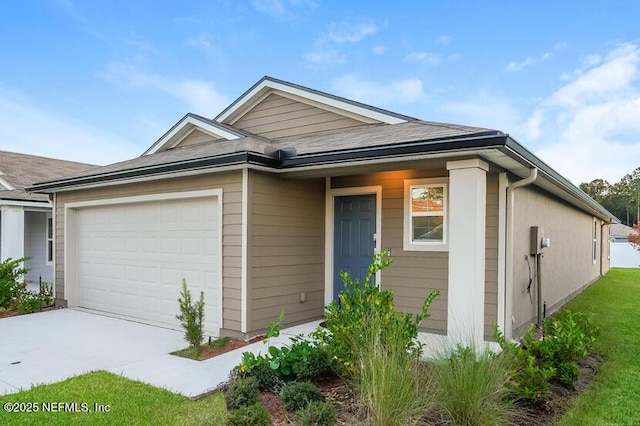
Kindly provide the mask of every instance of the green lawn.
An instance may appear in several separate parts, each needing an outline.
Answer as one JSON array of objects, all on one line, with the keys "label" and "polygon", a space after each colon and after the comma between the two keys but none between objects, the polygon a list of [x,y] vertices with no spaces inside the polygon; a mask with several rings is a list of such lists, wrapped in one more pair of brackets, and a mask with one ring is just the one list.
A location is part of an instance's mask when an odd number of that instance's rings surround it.
[{"label": "green lawn", "polygon": [[576,425],[586,426],[607,424],[634,425],[640,424],[640,269],[612,269],[606,276],[593,285],[568,305],[569,309],[595,313],[596,323],[602,328],[595,350],[605,356],[605,362],[598,371],[594,381],[586,392],[574,401],[571,408],[558,424],[563,426]]},{"label": "green lawn", "polygon": [[[76,377],[55,384],[39,386],[27,391],[0,397],[0,425],[127,425],[219,425],[224,424],[226,413],[223,396],[218,393],[198,401],[118,376],[107,372],[100,371]],[[82,403],[86,403],[88,408],[93,410],[95,403],[110,407],[108,412],[42,412],[46,407],[41,403],[52,403],[48,409],[56,409],[57,402],[64,403],[75,403],[78,410],[83,408]],[[37,403],[39,413],[27,413],[7,412],[3,407],[6,402],[15,403]]]}]

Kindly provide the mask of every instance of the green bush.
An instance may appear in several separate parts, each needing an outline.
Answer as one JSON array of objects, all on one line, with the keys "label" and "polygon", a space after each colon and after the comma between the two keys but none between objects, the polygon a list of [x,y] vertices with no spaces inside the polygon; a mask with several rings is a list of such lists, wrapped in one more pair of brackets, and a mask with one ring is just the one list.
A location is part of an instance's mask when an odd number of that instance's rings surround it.
[{"label": "green bush", "polygon": [[15,300],[15,306],[19,313],[24,314],[35,312],[41,310],[42,308],[50,305],[52,301],[50,296],[46,293],[42,293],[30,291],[23,287],[22,286]]},{"label": "green bush", "polygon": [[363,281],[353,278],[344,271],[340,273],[345,289],[339,296],[340,303],[332,302],[326,309],[326,329],[319,329],[312,335],[327,346],[329,353],[336,362],[335,367],[341,375],[353,377],[357,375],[357,354],[363,344],[362,331],[375,321],[380,322],[379,333],[383,346],[390,336],[401,340],[406,351],[418,356],[422,354],[422,346],[417,340],[419,323],[428,317],[428,308],[438,294],[437,290],[431,292],[424,302],[420,313],[416,315],[395,310],[393,290],[389,289],[383,291],[372,281],[375,274],[391,264],[391,259],[387,258],[385,251],[375,256]]},{"label": "green bush", "polygon": [[522,346],[516,342],[507,342],[502,333],[494,323],[494,334],[498,343],[502,350],[501,357],[505,359],[510,369],[510,380],[508,384],[512,398],[533,405],[540,401],[546,400],[549,394],[549,382],[556,373],[555,367],[545,366]]},{"label": "green bush", "polygon": [[599,332],[598,328],[594,325],[591,317],[583,313],[566,310],[561,310],[556,315],[544,319],[541,324],[544,339],[540,340],[535,338],[532,325],[524,339],[524,344],[530,352],[534,356],[544,365],[554,369],[553,379],[568,388],[572,388],[578,377],[578,367],[577,362],[585,357],[595,342]]},{"label": "green bush", "polygon": [[228,410],[234,410],[254,404],[259,400],[258,382],[253,377],[237,377],[229,383],[224,393],[226,406]]},{"label": "green bush", "polygon": [[322,401],[312,401],[304,408],[299,411],[298,412],[295,418],[295,425],[300,426],[333,426],[337,424],[337,416],[335,408],[330,402]]},{"label": "green bush", "polygon": [[256,365],[249,373],[245,373],[245,377],[253,377],[257,381],[259,389],[262,391],[274,391],[279,386],[283,383],[278,377],[275,372],[268,363],[264,362]]},{"label": "green bush", "polygon": [[434,363],[433,372],[438,385],[438,403],[453,425],[497,425],[506,424],[511,421],[515,413],[513,406],[505,397],[508,393],[509,365],[503,358],[487,350],[478,353],[474,348],[458,346],[456,350],[451,353],[449,357]]},{"label": "green bush", "polygon": [[204,334],[203,330],[204,314],[204,295],[202,290],[198,301],[192,304],[191,299],[191,294],[187,286],[186,281],[183,277],[182,282],[182,291],[178,300],[181,313],[175,317],[180,321],[182,326],[185,331],[185,339],[191,347],[200,350]]},{"label": "green bush", "polygon": [[227,425],[234,426],[267,426],[271,424],[271,417],[267,410],[259,402],[251,405],[240,408],[230,413],[227,418]]},{"label": "green bush", "polygon": [[0,262],[0,307],[7,308],[12,301],[18,296],[22,286],[19,282],[20,278],[28,272],[28,269],[23,267],[23,262],[29,259],[26,257],[14,260],[9,258],[2,262]]},{"label": "green bush", "polygon": [[319,389],[311,383],[305,382],[293,382],[284,387],[281,393],[281,397],[284,407],[289,411],[297,411],[306,407],[311,401],[323,401],[324,398]]}]

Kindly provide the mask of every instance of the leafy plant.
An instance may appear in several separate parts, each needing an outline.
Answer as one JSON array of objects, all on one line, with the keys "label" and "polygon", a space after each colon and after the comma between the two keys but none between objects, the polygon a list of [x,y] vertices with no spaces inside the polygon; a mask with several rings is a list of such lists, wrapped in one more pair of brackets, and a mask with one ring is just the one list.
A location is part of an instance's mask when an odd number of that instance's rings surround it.
[{"label": "leafy plant", "polygon": [[[268,365],[278,379],[285,381],[317,378],[331,370],[326,350],[320,342],[308,339],[302,336],[290,337],[290,344],[281,347],[269,345],[265,356],[261,354],[256,355],[250,352],[243,352],[243,360],[240,366],[240,371],[251,376],[256,368],[263,365]],[[280,336],[280,325],[284,319],[282,312],[276,322],[270,324],[266,336],[265,344],[269,344],[270,338]]]},{"label": "leafy plant", "polygon": [[319,389],[309,382],[293,382],[284,387],[281,393],[281,398],[285,408],[290,411],[297,411],[306,407],[311,401],[323,401],[324,398]]},{"label": "leafy plant", "polygon": [[428,317],[428,308],[439,294],[437,290],[432,291],[424,301],[421,311],[416,315],[395,310],[393,290],[389,289],[383,291],[372,281],[375,274],[390,265],[392,261],[387,256],[385,251],[375,256],[363,281],[353,278],[344,271],[340,274],[345,290],[339,294],[340,303],[332,302],[326,309],[326,329],[319,329],[312,335],[328,346],[329,352],[337,362],[338,373],[347,376],[354,376],[358,374],[357,355],[363,343],[363,332],[373,321],[380,324],[379,331],[382,346],[391,338],[401,340],[405,350],[417,356],[422,355],[422,346],[417,339],[419,323]]},{"label": "leafy plant", "polygon": [[502,350],[501,356],[506,360],[510,369],[510,380],[508,385],[513,398],[533,405],[540,401],[545,400],[549,394],[549,382],[556,373],[555,367],[549,366],[545,366],[522,346],[516,342],[507,342],[502,332],[498,329],[497,325],[493,324],[495,338]]},{"label": "leafy plant", "polygon": [[229,383],[224,393],[226,406],[228,410],[235,410],[258,402],[259,393],[257,381],[251,377],[237,377]]},{"label": "leafy plant", "polygon": [[232,426],[267,426],[271,424],[271,417],[263,405],[257,403],[240,408],[234,411],[228,415],[226,424]]},{"label": "leafy plant", "polygon": [[42,308],[50,305],[52,301],[50,294],[31,291],[28,290],[22,285],[15,300],[15,306],[19,313],[24,314],[35,312],[41,310]]},{"label": "leafy plant", "polygon": [[307,406],[299,411],[298,412],[295,418],[295,425],[300,426],[334,426],[337,422],[337,416],[335,408],[329,401],[311,401]]},{"label": "leafy plant", "polygon": [[197,349],[199,354],[204,333],[203,331],[204,313],[204,294],[201,290],[200,296],[198,301],[192,304],[190,291],[187,287],[186,281],[183,277],[182,282],[182,291],[178,300],[180,308],[180,314],[176,316],[185,331],[185,340],[189,343],[191,347]]},{"label": "leafy plant", "polygon": [[542,322],[543,339],[539,340],[534,337],[532,327],[524,338],[524,344],[532,354],[544,364],[554,369],[553,379],[557,380],[563,386],[571,388],[578,378],[578,361],[586,356],[593,345],[599,332],[591,317],[580,312],[574,312],[567,310],[562,310],[552,317],[545,318]]},{"label": "leafy plant", "polygon": [[452,424],[461,425],[498,425],[508,423],[514,415],[514,410],[512,405],[505,397],[508,393],[507,385],[510,373],[508,364],[504,358],[500,357],[488,350],[479,352],[473,348],[459,345],[448,357],[433,364],[433,372],[438,385],[438,402],[442,410],[447,414]]},{"label": "leafy plant", "polygon": [[24,262],[30,258],[24,257],[22,258],[13,260],[12,258],[8,258],[4,261],[0,263],[0,307],[7,308],[10,303],[18,296],[21,288],[19,281],[29,270],[23,266]]}]

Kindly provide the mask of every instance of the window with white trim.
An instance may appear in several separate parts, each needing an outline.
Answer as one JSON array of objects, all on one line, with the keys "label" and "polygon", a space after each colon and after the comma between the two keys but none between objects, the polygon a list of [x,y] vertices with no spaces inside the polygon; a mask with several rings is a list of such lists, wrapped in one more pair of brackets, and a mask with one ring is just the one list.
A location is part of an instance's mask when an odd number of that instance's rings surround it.
[{"label": "window with white trim", "polygon": [[595,218],[593,220],[592,245],[592,261],[594,265],[597,261],[597,222]]},{"label": "window with white trim", "polygon": [[47,213],[46,222],[46,264],[53,264],[53,254],[54,250],[53,237],[53,220],[51,215]]},{"label": "window with white trim", "polygon": [[404,203],[404,250],[410,251],[415,250],[447,250],[447,218],[448,206],[447,179],[418,179],[418,180],[405,180]]}]

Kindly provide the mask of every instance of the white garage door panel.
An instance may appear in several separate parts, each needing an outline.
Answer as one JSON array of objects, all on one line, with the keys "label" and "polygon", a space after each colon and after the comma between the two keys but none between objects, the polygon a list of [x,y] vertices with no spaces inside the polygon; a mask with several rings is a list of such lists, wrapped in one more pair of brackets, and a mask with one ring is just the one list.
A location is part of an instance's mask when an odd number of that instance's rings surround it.
[{"label": "white garage door panel", "polygon": [[217,200],[213,198],[193,198],[187,199],[79,208],[77,217],[79,306],[134,317],[150,323],[174,327],[180,327],[175,317],[179,312],[177,300],[180,294],[182,277],[186,280],[193,297],[196,301],[201,290],[205,292],[205,328],[208,333],[217,334],[220,326],[218,322],[220,309],[219,303],[220,289],[218,265],[218,217]]}]

